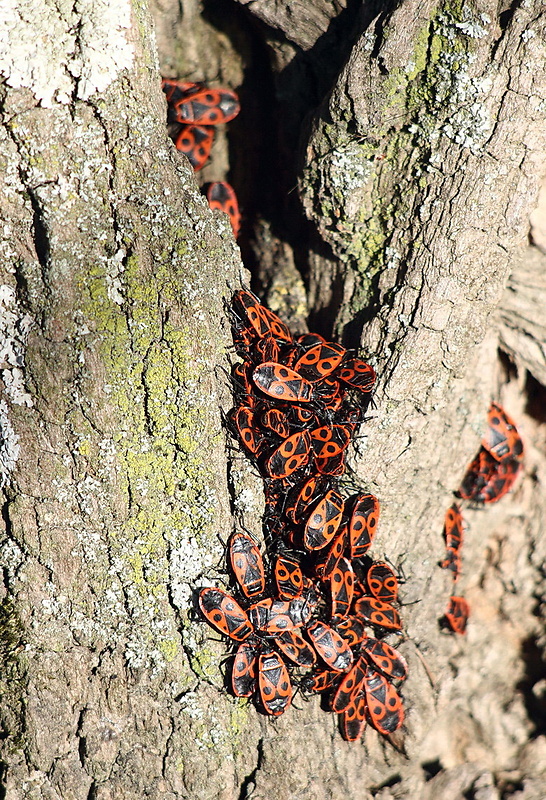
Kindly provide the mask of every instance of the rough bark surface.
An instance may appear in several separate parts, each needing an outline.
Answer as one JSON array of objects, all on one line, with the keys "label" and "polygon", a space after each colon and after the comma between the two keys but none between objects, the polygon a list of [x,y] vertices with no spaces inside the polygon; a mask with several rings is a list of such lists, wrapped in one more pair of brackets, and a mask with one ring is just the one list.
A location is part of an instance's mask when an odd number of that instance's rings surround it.
[{"label": "rough bark surface", "polygon": [[[229,331],[223,320],[222,299],[241,279],[241,262],[226,221],[209,211],[188,165],[167,140],[152,19],[141,5],[108,0],[71,9],[47,2],[45,18],[21,0],[9,21],[9,48],[2,50],[2,217],[0,463],[3,503],[0,669],[3,787],[8,800],[307,798],[453,798],[543,800],[546,786],[545,634],[543,621],[546,502],[546,375],[544,255],[523,245],[546,165],[546,14],[540,2],[498,7],[497,3],[333,3],[156,1],[152,5],[162,75],[229,85],[240,91],[243,111],[227,132],[219,130],[211,161],[198,180],[223,179],[229,167],[245,213],[241,249],[258,285],[295,327],[336,331],[348,346],[364,348],[380,374],[375,407],[352,463],[360,481],[380,498],[383,517],[374,555],[389,557],[405,574],[402,598],[410,676],[404,690],[408,721],[391,743],[369,730],[360,744],[346,744],[317,700],[300,702],[275,723],[225,693],[222,662],[226,649],[192,613],[195,589],[223,579],[224,547],[234,512],[256,535],[260,531],[261,482],[226,444],[219,409],[231,405],[221,367],[228,364]],[[478,444],[490,399],[499,399],[521,425],[526,447],[525,472],[511,496],[487,510],[468,509],[462,586],[473,612],[465,639],[440,634],[438,626],[451,586],[441,569],[443,514]],[[34,52],[27,43],[42,39],[48,25],[48,45]]]},{"label": "rough bark surface", "polygon": [[[110,17],[109,45],[100,38],[93,7],[83,8],[81,19],[64,18],[53,3],[48,9],[58,37],[51,51],[66,37],[64,60],[71,78],[67,90],[64,73],[50,75],[46,92],[35,76],[53,67],[54,51],[37,52],[24,77],[9,71],[3,91],[1,215],[3,221],[2,306],[3,343],[2,456],[3,489],[2,716],[5,793],[9,798],[85,798],[190,797],[233,794],[235,775],[208,762],[211,745],[228,762],[236,747],[232,730],[239,713],[223,695],[212,705],[206,676],[216,674],[221,651],[188,616],[196,584],[223,555],[218,532],[229,527],[229,498],[219,409],[226,386],[216,373],[230,341],[221,316],[222,297],[241,266],[227,221],[213,217],[198,190],[191,170],[166,137],[165,110],[150,17],[135,8],[105,4],[100,13]],[[12,59],[30,36],[43,38],[41,24],[22,3],[19,12],[21,38],[12,40]],[[104,75],[107,51],[126,59]],[[100,53],[100,67],[93,66],[93,47]],[[202,778],[213,775],[206,790]]]},{"label": "rough bark surface", "polygon": [[546,291],[546,255],[533,246],[524,249],[515,259],[502,300],[496,314],[499,326],[499,334],[502,347],[514,359],[521,363],[542,386],[546,385]]}]

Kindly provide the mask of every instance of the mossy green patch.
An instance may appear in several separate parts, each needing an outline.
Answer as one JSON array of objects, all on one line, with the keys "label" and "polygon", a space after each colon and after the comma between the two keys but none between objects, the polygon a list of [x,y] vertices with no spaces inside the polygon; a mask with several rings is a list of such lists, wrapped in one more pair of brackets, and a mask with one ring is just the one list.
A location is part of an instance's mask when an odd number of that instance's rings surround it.
[{"label": "mossy green patch", "polygon": [[159,648],[163,654],[166,662],[170,662],[174,660],[179,652],[179,642],[175,639],[168,639],[166,638],[159,642]]},{"label": "mossy green patch", "polygon": [[213,650],[204,643],[197,652],[193,653],[192,664],[192,669],[197,676],[203,679],[214,682],[218,679],[218,652]]},{"label": "mossy green patch", "polygon": [[[414,50],[414,56],[406,68],[406,75],[409,82],[414,81],[420,73],[424,72],[427,66],[429,55],[429,25],[422,28],[418,33],[415,39]],[[433,58],[432,53],[429,58]]]},{"label": "mossy green patch", "polygon": [[241,698],[231,707],[230,718],[230,730],[235,738],[244,732],[248,723],[249,712],[251,708],[250,701]]},{"label": "mossy green patch", "polygon": [[77,447],[80,455],[88,457],[92,454],[92,447],[91,442],[87,439],[81,439],[78,443]]},{"label": "mossy green patch", "polygon": [[0,603],[0,700],[2,704],[2,716],[4,728],[4,734],[10,738],[10,748],[19,749],[23,744],[25,724],[24,719],[24,712],[27,682],[27,673],[23,658],[23,649],[25,641],[25,632],[14,602],[10,597],[5,597]]},{"label": "mossy green patch", "polygon": [[[171,225],[160,209],[156,213],[163,229],[162,237],[149,236],[141,246],[127,244],[131,226],[125,236],[127,255],[106,258],[88,268],[79,281],[81,314],[91,334],[81,341],[83,361],[88,347],[93,349],[92,364],[98,363],[101,380],[82,385],[82,392],[90,395],[101,420],[107,419],[114,460],[115,490],[121,509],[117,524],[107,528],[110,556],[123,585],[136,589],[129,592],[132,619],[140,619],[140,634],[136,621],[131,631],[151,650],[162,653],[166,661],[175,657],[176,622],[169,609],[167,586],[171,578],[171,554],[176,553],[176,577],[191,586],[192,578],[207,556],[206,540],[215,512],[217,479],[208,457],[212,440],[219,437],[219,425],[212,431],[211,421],[218,413],[212,397],[199,391],[200,382],[210,380],[211,363],[218,359],[211,341],[207,357],[203,356],[211,337],[209,309],[201,308],[207,299],[196,298],[189,258],[183,257],[188,249],[180,226]],[[93,445],[85,440],[79,418],[74,419],[80,454],[91,457]],[[168,252],[159,242],[169,241]],[[103,479],[111,481],[111,472]]]}]

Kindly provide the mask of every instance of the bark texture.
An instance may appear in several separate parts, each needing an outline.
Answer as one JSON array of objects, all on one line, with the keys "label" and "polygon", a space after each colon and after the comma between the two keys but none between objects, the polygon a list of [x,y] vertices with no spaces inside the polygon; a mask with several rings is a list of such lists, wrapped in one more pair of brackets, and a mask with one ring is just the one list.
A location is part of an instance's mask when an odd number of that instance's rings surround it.
[{"label": "bark texture", "polygon": [[[405,574],[402,611],[408,638],[399,646],[412,668],[405,690],[407,724],[391,744],[369,730],[357,746],[341,741],[334,716],[303,700],[275,723],[225,694],[222,661],[226,649],[192,613],[194,590],[221,579],[232,513],[256,534],[260,531],[261,482],[226,444],[219,409],[231,405],[221,367],[228,365],[229,332],[223,320],[222,300],[242,279],[241,261],[224,217],[210,213],[187,163],[166,138],[155,41],[147,8],[113,0],[68,9],[48,2],[45,17],[21,0],[7,21],[10,46],[0,53],[2,78],[2,217],[0,463],[3,503],[0,663],[3,787],[8,800],[306,798],[543,800],[546,786],[545,634],[543,621],[546,502],[546,375],[544,255],[525,243],[546,163],[546,12],[539,1],[499,8],[494,2],[369,4],[317,2],[152,2],[162,75],[228,85],[241,91],[242,116],[216,138],[213,157],[198,181],[232,178],[245,213],[241,250],[258,286],[294,326],[336,332],[348,347],[362,347],[380,375],[375,407],[352,463],[360,482],[380,498],[383,513],[375,554],[388,556]],[[462,587],[473,609],[466,639],[440,635],[437,625],[452,587],[441,569],[443,515],[479,441],[489,400],[498,398],[521,425],[526,445],[525,473],[511,496],[485,510],[468,510]],[[32,50],[46,26],[51,34],[43,48]]]},{"label": "bark texture", "polygon": [[[8,798],[80,798],[194,797],[233,792],[234,776],[207,763],[211,745],[223,761],[233,757],[233,726],[217,722],[206,679],[217,674],[220,649],[188,617],[196,584],[223,555],[218,533],[229,526],[229,501],[219,409],[226,386],[216,373],[229,342],[221,317],[222,297],[241,267],[227,221],[213,217],[197,189],[192,171],[168,141],[151,18],[136,7],[106,3],[101,9],[110,43],[100,38],[93,3],[77,18],[64,18],[53,3],[48,9],[58,36],[21,78],[12,69],[3,88],[2,169],[3,270],[2,281],[3,340],[2,459],[3,483],[2,720],[5,793]],[[22,39],[12,40],[13,54],[32,36],[43,38],[42,22],[22,3],[19,10]],[[51,66],[63,33],[66,38],[64,57],[70,79],[67,91],[63,74],[50,76],[46,92],[35,76]],[[125,62],[102,75],[109,49],[113,60],[125,51]],[[218,708],[236,721],[240,712],[221,696]],[[98,74],[92,62],[95,47],[101,56]],[[206,791],[202,779],[210,772],[215,776]]]}]

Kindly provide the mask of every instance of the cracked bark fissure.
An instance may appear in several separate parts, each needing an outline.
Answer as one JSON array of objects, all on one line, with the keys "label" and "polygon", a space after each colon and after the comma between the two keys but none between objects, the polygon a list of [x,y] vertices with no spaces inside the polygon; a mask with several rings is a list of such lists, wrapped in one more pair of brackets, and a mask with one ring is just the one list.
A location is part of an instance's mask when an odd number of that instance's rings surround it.
[{"label": "cracked bark fissure", "polygon": [[[367,21],[311,140],[301,186],[309,218],[335,253],[335,261],[310,254],[311,310],[329,307],[333,262],[347,301],[339,317],[349,337],[359,333],[380,374],[380,393],[358,464],[359,477],[383,502],[378,554],[404,564],[403,615],[411,640],[400,645],[412,668],[405,694],[408,719],[399,752],[369,730],[361,746],[342,743],[332,715],[298,697],[291,711],[273,724],[225,693],[222,673],[225,650],[190,613],[192,589],[221,579],[231,506],[240,511],[245,486],[245,525],[260,531],[261,481],[247,474],[244,460],[225,447],[218,408],[231,402],[219,370],[230,342],[220,303],[227,283],[236,287],[240,263],[226,223],[211,216],[188,168],[164,136],[164,107],[146,10],[136,3],[126,37],[134,45],[135,62],[93,94],[74,78],[71,102],[38,103],[32,90],[3,84],[1,313],[33,317],[21,378],[15,357],[2,367],[5,391],[0,402],[0,464],[4,485],[0,627],[2,780],[8,800],[155,798],[364,798],[478,796],[498,797],[506,771],[525,788],[520,800],[538,800],[546,773],[543,735],[530,740],[531,718],[526,712],[524,646],[542,647],[534,597],[542,596],[544,493],[543,428],[523,413],[529,467],[515,503],[469,515],[465,585],[474,610],[467,644],[440,637],[436,625],[450,586],[435,564],[442,555],[442,515],[479,438],[487,403],[502,381],[495,372],[495,338],[476,349],[505,280],[510,254],[520,240],[544,162],[544,12],[537,7],[513,8],[502,35],[492,3],[471,7],[473,15],[489,14],[485,36],[463,39],[462,5],[399,3],[394,14]],[[421,91],[446,90],[432,83],[451,29],[461,56],[473,52],[470,78],[494,77],[486,103],[494,123],[477,152],[443,133],[425,149],[419,125],[448,123],[440,104],[424,98],[422,118],[414,110]],[[270,3],[250,3],[274,29],[290,23],[293,46],[311,48],[333,16],[328,4],[304,27],[307,4]],[[55,18],[68,37],[76,29],[82,54],[84,33],[101,22],[87,9],[78,21]],[[476,185],[485,175],[492,188],[476,200]],[[524,412],[513,386],[504,393]],[[292,51],[281,41],[277,62]],[[352,185],[340,193],[337,178]],[[371,306],[377,317],[358,316]]]}]

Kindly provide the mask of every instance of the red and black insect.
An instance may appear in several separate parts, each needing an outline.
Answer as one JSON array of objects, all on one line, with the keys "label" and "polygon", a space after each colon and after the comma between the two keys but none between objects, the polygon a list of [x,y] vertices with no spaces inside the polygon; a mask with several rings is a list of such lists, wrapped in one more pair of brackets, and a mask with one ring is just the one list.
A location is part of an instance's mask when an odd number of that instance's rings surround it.
[{"label": "red and black insect", "polygon": [[237,197],[233,188],[230,184],[224,181],[212,182],[207,188],[206,195],[210,209],[222,211],[227,214],[230,220],[235,239],[239,235],[241,219]]},{"label": "red and black insect", "polygon": [[445,613],[445,624],[454,632],[461,635],[465,633],[470,611],[468,603],[464,597],[458,596],[450,596],[447,609]]},{"label": "red and black insect", "polygon": [[460,486],[456,493],[460,498],[474,500],[474,495],[480,492],[496,469],[498,462],[488,451],[481,447],[473,460],[468,466]]},{"label": "red and black insect", "polygon": [[290,427],[285,413],[275,408],[270,408],[261,414],[261,422],[264,428],[267,428],[275,433],[280,437],[284,439],[288,438],[290,434]]},{"label": "red and black insect", "polygon": [[200,591],[199,602],[202,613],[212,626],[235,641],[245,641],[253,632],[254,628],[247,614],[241,607],[234,598],[221,589],[215,588],[206,588]]},{"label": "red and black insect", "polygon": [[380,600],[390,603],[397,600],[398,592],[398,579],[393,569],[386,562],[373,562],[366,573],[366,580],[370,593],[375,597]]},{"label": "red and black insect", "polygon": [[362,654],[372,665],[377,670],[387,677],[392,679],[401,681],[406,679],[408,672],[408,666],[405,660],[397,650],[383,640],[379,640],[372,637],[367,637],[362,645]]},{"label": "red and black insect", "polygon": [[346,388],[341,386],[338,380],[334,377],[326,377],[314,383],[314,393],[316,401],[324,409],[323,414],[330,417],[332,419],[342,406],[346,393]]},{"label": "red and black insect", "polygon": [[404,711],[401,698],[394,686],[387,678],[372,667],[368,666],[364,681],[364,686],[368,718],[376,730],[385,735],[392,733],[400,728],[404,720]]},{"label": "red and black insect", "polygon": [[304,428],[311,429],[317,426],[318,420],[317,414],[309,408],[303,407],[296,405],[290,405],[286,411],[287,415],[290,420],[291,425],[296,426],[299,428]]},{"label": "red and black insect", "polygon": [[314,462],[314,466],[319,474],[326,477],[333,477],[343,475],[345,471],[346,450],[335,456],[328,456],[319,458],[315,457]]},{"label": "red and black insect", "polygon": [[266,583],[264,564],[258,546],[250,536],[243,532],[234,532],[230,539],[229,550],[231,566],[242,591],[247,598],[253,598],[262,594],[265,590],[265,581]]},{"label": "red and black insect", "polygon": [[176,148],[187,156],[194,171],[199,171],[205,164],[209,158],[214,138],[214,132],[213,128],[199,125],[175,125],[173,128],[173,138]]},{"label": "red and black insect", "polygon": [[338,366],[341,362],[346,352],[342,346],[332,343],[320,342],[308,348],[305,351],[294,364],[294,370],[311,382],[320,380],[331,374]]},{"label": "red and black insect", "polygon": [[347,524],[343,522],[332,540],[328,549],[319,559],[316,563],[315,569],[317,576],[324,580],[329,579],[343,555],[348,539],[348,529]]},{"label": "red and black insect", "polygon": [[352,436],[346,425],[336,424],[318,427],[310,431],[311,444],[316,459],[327,459],[338,456],[346,449]]},{"label": "red and black insect", "polygon": [[445,517],[444,534],[446,545],[446,558],[440,562],[440,567],[449,570],[453,573],[453,579],[458,580],[461,570],[461,550],[463,542],[463,521],[459,505],[455,502],[447,511]]},{"label": "red and black insect", "polygon": [[316,662],[316,656],[313,649],[296,630],[291,631],[286,631],[277,635],[274,640],[276,645],[288,659],[300,667],[312,667]]},{"label": "red and black insect", "polygon": [[364,658],[358,658],[347,673],[343,677],[332,696],[331,705],[332,710],[337,713],[341,713],[348,707],[351,702],[363,689],[367,666]]},{"label": "red and black insect", "polygon": [[508,458],[498,463],[497,468],[490,473],[487,480],[481,488],[475,491],[472,498],[476,502],[489,503],[498,501],[513,488],[522,466],[521,462],[515,459]]},{"label": "red and black insect", "polygon": [[344,672],[349,669],[353,661],[353,653],[346,641],[342,638],[338,632],[323,622],[317,620],[307,625],[306,630],[307,634],[311,640],[317,653],[332,671]]},{"label": "red and black insect", "polygon": [[398,611],[391,605],[374,597],[364,596],[355,601],[354,606],[354,612],[365,625],[369,625],[387,630],[395,631],[400,630],[402,626],[400,617]]},{"label": "red and black insect", "polygon": [[266,362],[257,366],[253,373],[253,381],[257,388],[266,395],[280,402],[295,403],[309,403],[313,398],[313,387],[311,383],[303,378],[294,370],[274,362]]},{"label": "red and black insect", "polygon": [[520,459],[523,457],[523,443],[514,422],[506,413],[498,403],[492,402],[488,414],[488,427],[481,443],[484,448],[496,459],[502,462],[505,458]]},{"label": "red and black insect", "polygon": [[179,81],[172,79],[162,79],[162,89],[166,96],[167,102],[171,105],[187,98],[199,91],[203,88],[203,84],[199,83]]},{"label": "red and black insect", "polygon": [[322,669],[305,676],[301,679],[300,684],[301,689],[305,692],[309,692],[320,693],[332,689],[334,685],[339,679],[340,673],[334,670]]},{"label": "red and black insect", "polygon": [[281,356],[281,348],[277,339],[276,340],[272,334],[267,334],[267,335],[259,339],[254,343],[252,356],[254,362],[259,364],[267,362],[273,362],[278,363],[278,360]]},{"label": "red and black insect", "polygon": [[325,344],[326,342],[325,338],[319,334],[313,332],[309,332],[300,335],[296,337],[296,341],[300,349],[300,350],[304,351],[319,344]]},{"label": "red and black insect", "polygon": [[331,618],[337,620],[346,616],[349,612],[353,599],[355,578],[353,569],[350,561],[345,558],[341,558],[329,576],[330,580],[330,587],[332,604],[331,609]]},{"label": "red and black insect", "polygon": [[479,503],[495,502],[502,498],[513,486],[521,467],[524,452],[521,438],[514,423],[498,403],[492,403],[488,413],[488,428],[482,439],[482,446],[468,468],[456,494],[460,497]]},{"label": "red and black insect", "polygon": [[257,458],[264,450],[266,443],[264,437],[261,433],[257,424],[256,415],[252,408],[245,406],[241,406],[232,410],[228,416],[229,427],[234,431],[243,446],[250,455]]},{"label": "red and black insect", "polygon": [[234,395],[238,406],[245,405],[253,409],[256,404],[257,400],[257,394],[254,385],[251,380],[249,373],[248,364],[236,363],[231,367],[231,381]]},{"label": "red and black insect", "polygon": [[376,533],[379,517],[379,501],[373,494],[362,493],[349,498],[346,505],[350,514],[349,523],[349,537],[351,558],[361,558],[366,554],[372,543]]},{"label": "red and black insect", "polygon": [[273,598],[267,598],[256,603],[248,608],[248,617],[255,630],[271,636],[286,631],[290,631],[305,625],[309,622],[318,602],[317,595],[311,587],[301,595],[289,600],[284,600]]},{"label": "red and black insect", "polygon": [[309,461],[311,452],[310,447],[310,434],[306,431],[300,431],[292,435],[282,442],[269,456],[265,462],[264,466],[267,477],[278,479],[283,479],[289,477],[297,470],[305,466]]},{"label": "red and black insect", "polygon": [[369,638],[365,634],[363,622],[356,615],[350,615],[340,621],[336,622],[335,627],[338,632],[347,642],[352,649],[356,648]]},{"label": "red and black insect", "polygon": [[320,499],[311,512],[305,524],[303,536],[303,543],[308,550],[318,550],[324,547],[331,541],[338,529],[341,522],[343,511],[343,498],[336,490],[331,489]]},{"label": "red and black insect", "polygon": [[299,562],[294,558],[284,555],[279,555],[275,562],[275,580],[279,596],[282,600],[290,600],[301,595],[303,590],[303,574]]},{"label": "red and black insect", "polygon": [[231,684],[234,695],[238,697],[248,697],[252,696],[256,688],[258,647],[255,639],[251,639],[242,642],[237,649],[233,661],[231,675]]},{"label": "red and black insect", "polygon": [[235,118],[241,110],[237,94],[233,90],[209,88],[202,86],[178,99],[174,99],[174,91],[167,95],[169,107],[168,114],[168,122],[176,122],[191,125],[213,126],[229,122]]},{"label": "red and black insect", "polygon": [[364,393],[370,393],[373,389],[375,383],[376,377],[374,369],[368,364],[361,359],[356,358],[346,359],[335,373],[337,378],[352,388],[358,389]]},{"label": "red and black insect", "polygon": [[259,693],[265,711],[272,716],[279,716],[288,708],[292,699],[292,688],[287,666],[273,649],[261,653],[259,657],[258,668]]},{"label": "red and black insect", "polygon": [[[248,323],[232,316],[232,335],[235,352],[244,359],[249,359],[249,354],[253,351],[257,338],[255,331]],[[251,366],[250,361],[246,361],[242,366],[246,370]],[[252,383],[252,393],[255,393],[255,388]]]},{"label": "red and black insect", "polygon": [[461,485],[456,493],[459,497],[479,503],[489,503],[498,501],[513,487],[522,465],[521,461],[508,457],[501,461],[494,458],[483,446],[467,469]]},{"label": "red and black insect", "polygon": [[302,521],[310,507],[318,498],[324,495],[327,483],[327,479],[313,475],[295,487],[290,493],[286,502],[285,511],[286,516],[294,523],[298,523]]},{"label": "red and black insect", "polygon": [[357,741],[361,737],[366,725],[366,699],[364,694],[359,694],[356,698],[352,699],[340,716],[340,729],[342,737],[347,741],[352,742]]},{"label": "red and black insect", "polygon": [[289,343],[293,342],[292,336],[288,328],[275,313],[266,308],[253,293],[246,289],[242,289],[237,291],[234,295],[232,301],[234,312],[244,319],[246,318],[249,323],[254,329],[259,338],[271,335],[276,338]]}]

